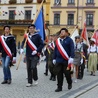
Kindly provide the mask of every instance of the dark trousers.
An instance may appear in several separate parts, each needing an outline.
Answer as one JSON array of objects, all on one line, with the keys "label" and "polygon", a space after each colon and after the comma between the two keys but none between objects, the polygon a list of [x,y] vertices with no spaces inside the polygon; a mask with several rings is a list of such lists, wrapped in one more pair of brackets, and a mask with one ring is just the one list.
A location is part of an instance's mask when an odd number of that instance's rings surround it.
[{"label": "dark trousers", "polygon": [[48,60],[48,65],[51,76],[51,77],[55,78],[55,75],[53,71],[54,67],[53,62],[52,64],[52,60],[50,60],[49,62]]},{"label": "dark trousers", "polygon": [[54,66],[57,66],[58,71],[57,78],[57,82],[58,88],[62,88],[63,84],[64,74],[66,78],[68,84],[72,84],[71,75],[70,70],[66,70],[68,65],[68,62],[63,62],[65,63],[58,63]]},{"label": "dark trousers", "polygon": [[45,69],[45,73],[48,74],[48,57],[46,55],[46,64]]},{"label": "dark trousers", "polygon": [[82,79],[84,75],[85,64],[84,63],[80,65],[78,69],[78,79]]},{"label": "dark trousers", "polygon": [[36,80],[34,81],[38,80],[37,67],[37,65],[39,58],[38,56],[33,56],[35,57],[26,57],[27,61],[27,69],[28,79],[28,83],[32,84],[32,79]]}]

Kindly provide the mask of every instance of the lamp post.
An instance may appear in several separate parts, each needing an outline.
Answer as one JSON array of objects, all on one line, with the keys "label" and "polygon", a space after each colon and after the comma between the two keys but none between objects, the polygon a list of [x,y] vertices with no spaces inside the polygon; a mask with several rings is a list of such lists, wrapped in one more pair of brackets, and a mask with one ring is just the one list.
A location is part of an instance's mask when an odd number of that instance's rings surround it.
[{"label": "lamp post", "polygon": [[77,0],[77,23],[78,25],[78,21],[79,13],[79,0]]}]

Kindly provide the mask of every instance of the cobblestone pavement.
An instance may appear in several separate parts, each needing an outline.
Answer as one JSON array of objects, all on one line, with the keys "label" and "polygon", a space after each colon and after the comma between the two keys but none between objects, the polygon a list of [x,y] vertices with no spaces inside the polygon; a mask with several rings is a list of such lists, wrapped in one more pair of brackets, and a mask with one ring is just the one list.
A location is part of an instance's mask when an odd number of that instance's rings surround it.
[{"label": "cobblestone pavement", "polygon": [[[38,64],[38,68],[39,80],[38,79],[39,84],[37,86],[27,87],[26,88],[27,80],[26,65],[21,61],[20,65],[18,70],[16,70],[16,65],[11,67],[12,79],[12,83],[11,85],[5,84],[0,84],[0,93],[0,98],[71,98],[69,97],[73,98],[75,97],[75,93],[76,94],[87,87],[88,87],[98,82],[98,73],[96,73],[96,76],[90,76],[86,69],[85,70],[85,75],[83,79],[84,80],[78,80],[78,82],[77,83],[73,83],[73,88],[70,90],[67,89],[67,85],[66,80],[65,78],[63,86],[63,91],[61,92],[55,92],[56,87],[57,89],[56,81],[51,81],[49,80],[50,74],[47,75],[49,76],[45,76],[44,74],[45,68],[45,62],[41,62],[39,66]],[[0,83],[3,81],[3,76],[2,67],[0,67],[0,73],[1,71],[0,78]],[[19,60],[19,57],[18,58]]]}]

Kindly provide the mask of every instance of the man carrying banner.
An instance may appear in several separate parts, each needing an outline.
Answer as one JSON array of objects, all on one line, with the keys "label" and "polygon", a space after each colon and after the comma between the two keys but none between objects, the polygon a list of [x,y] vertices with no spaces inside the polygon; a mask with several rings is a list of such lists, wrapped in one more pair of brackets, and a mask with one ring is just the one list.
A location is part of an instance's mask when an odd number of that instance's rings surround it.
[{"label": "man carrying banner", "polygon": [[2,62],[4,77],[4,81],[0,84],[11,84],[11,79],[12,81],[11,75],[10,66],[10,62],[15,63],[16,63],[16,44],[15,37],[11,34],[10,33],[10,26],[4,26],[4,33],[5,31],[4,35],[0,36],[0,54],[2,55],[0,55],[2,58]]},{"label": "man carrying banner", "polygon": [[33,83],[32,78],[33,78],[35,82],[36,86],[38,83],[37,79],[38,81],[37,69],[37,65],[39,58],[39,56],[41,52],[44,45],[40,35],[39,34],[35,32],[35,26],[36,25],[32,24],[28,26],[29,31],[28,34],[25,34],[24,39],[22,42],[21,48],[22,48],[20,52],[21,54],[23,51],[23,47],[26,40],[26,56],[27,66],[28,80],[28,84],[25,86],[29,87],[32,86],[32,81]]},{"label": "man carrying banner", "polygon": [[63,74],[64,72],[68,85],[68,89],[71,89],[72,87],[72,83],[70,70],[68,68],[69,65],[73,63],[74,53],[74,44],[72,40],[68,35],[68,30],[66,28],[62,28],[60,31],[60,36],[56,41],[56,45],[54,51],[53,64],[56,66],[54,67],[58,70],[55,70],[57,75],[57,89],[54,91],[57,92],[62,91],[63,81]]}]

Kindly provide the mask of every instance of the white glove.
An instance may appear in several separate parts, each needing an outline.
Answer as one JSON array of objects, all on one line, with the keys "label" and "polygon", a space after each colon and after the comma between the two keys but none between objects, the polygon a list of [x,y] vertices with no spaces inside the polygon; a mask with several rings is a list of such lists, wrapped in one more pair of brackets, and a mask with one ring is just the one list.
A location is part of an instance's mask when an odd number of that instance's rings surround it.
[{"label": "white glove", "polygon": [[53,62],[54,66],[56,64],[56,60],[54,58]]},{"label": "white glove", "polygon": [[12,63],[16,63],[16,57],[13,57]]},{"label": "white glove", "polygon": [[73,58],[69,58],[68,63],[69,64],[73,64],[73,60],[75,60]]},{"label": "white glove", "polygon": [[24,50],[22,49],[20,49],[20,54],[22,54]]},{"label": "white glove", "polygon": [[80,62],[82,65],[83,63],[83,57]]},{"label": "white glove", "polygon": [[37,51],[35,49],[32,53],[32,55],[38,54],[37,53]]}]

